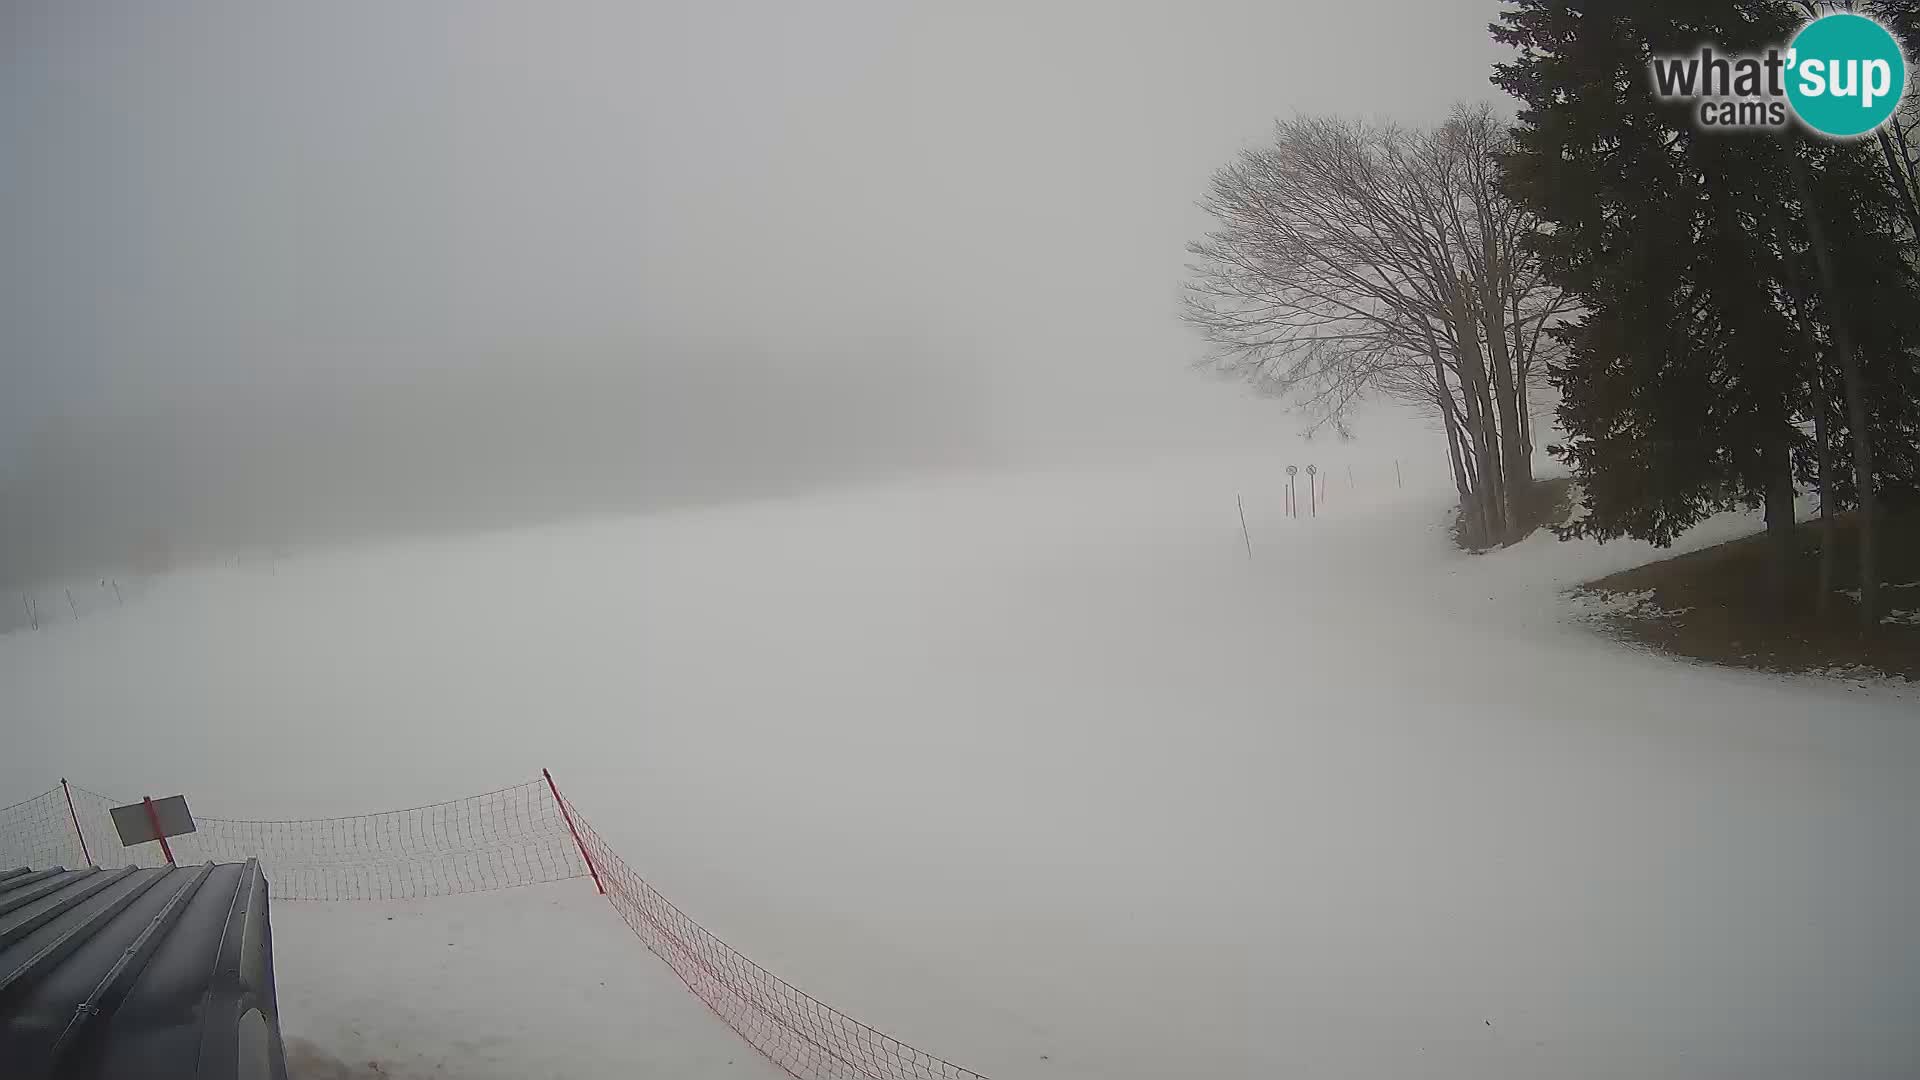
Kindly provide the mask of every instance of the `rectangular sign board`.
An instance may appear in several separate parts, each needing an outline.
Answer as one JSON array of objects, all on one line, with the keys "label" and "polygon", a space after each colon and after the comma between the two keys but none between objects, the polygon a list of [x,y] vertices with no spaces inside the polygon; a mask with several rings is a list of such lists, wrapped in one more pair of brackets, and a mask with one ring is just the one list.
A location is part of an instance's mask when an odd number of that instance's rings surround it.
[{"label": "rectangular sign board", "polygon": [[[124,847],[156,840],[163,836],[173,836],[198,831],[182,794],[153,801],[151,817],[144,801],[112,808],[110,814]],[[153,817],[158,819],[160,832],[156,833],[153,826]]]}]

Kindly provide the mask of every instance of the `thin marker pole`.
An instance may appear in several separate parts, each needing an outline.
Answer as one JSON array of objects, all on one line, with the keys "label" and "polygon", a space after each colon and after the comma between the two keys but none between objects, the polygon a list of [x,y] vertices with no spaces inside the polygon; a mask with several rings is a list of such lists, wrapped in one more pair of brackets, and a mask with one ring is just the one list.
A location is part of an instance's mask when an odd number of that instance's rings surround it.
[{"label": "thin marker pole", "polygon": [[148,817],[167,863],[170,867],[176,865],[169,845],[162,829],[153,801],[150,796],[142,796]]},{"label": "thin marker pole", "polygon": [[1244,513],[1244,505],[1241,496],[1237,494],[1236,501],[1243,530],[1243,536],[1249,560],[1253,558],[1251,549],[1250,538]]},{"label": "thin marker pole", "polygon": [[96,865],[91,858],[83,833],[79,824],[67,780],[62,778],[61,783],[69,808],[71,818],[88,867]]},{"label": "thin marker pole", "polygon": [[584,845],[565,802],[561,799],[549,771],[543,768],[542,772],[572,834],[594,881],[599,894],[605,895],[606,891],[592,859]]}]

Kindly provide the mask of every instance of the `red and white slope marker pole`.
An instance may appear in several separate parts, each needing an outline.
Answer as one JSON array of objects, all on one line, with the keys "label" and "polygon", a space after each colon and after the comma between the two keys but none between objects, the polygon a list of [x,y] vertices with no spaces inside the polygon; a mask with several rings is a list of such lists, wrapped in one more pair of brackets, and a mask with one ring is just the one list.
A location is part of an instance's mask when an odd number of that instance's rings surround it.
[{"label": "red and white slope marker pole", "polygon": [[544,768],[542,772],[561,812],[592,876],[598,892],[602,895],[606,895],[606,890],[591,856],[586,849],[566,804],[560,797],[550,772]]}]

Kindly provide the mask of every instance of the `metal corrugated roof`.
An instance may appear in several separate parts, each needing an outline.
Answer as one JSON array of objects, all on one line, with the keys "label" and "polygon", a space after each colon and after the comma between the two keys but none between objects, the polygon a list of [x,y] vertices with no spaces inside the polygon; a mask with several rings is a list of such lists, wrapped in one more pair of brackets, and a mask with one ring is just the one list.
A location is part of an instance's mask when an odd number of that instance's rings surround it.
[{"label": "metal corrugated roof", "polygon": [[267,885],[256,861],[242,863],[127,869],[0,869],[0,1073],[8,1080],[148,1080],[286,1080],[273,982]]}]

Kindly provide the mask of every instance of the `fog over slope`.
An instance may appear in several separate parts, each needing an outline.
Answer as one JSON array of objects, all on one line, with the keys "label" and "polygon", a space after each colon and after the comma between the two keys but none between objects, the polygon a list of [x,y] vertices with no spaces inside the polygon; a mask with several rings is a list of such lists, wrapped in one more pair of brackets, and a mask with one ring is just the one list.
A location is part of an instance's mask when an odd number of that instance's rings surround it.
[{"label": "fog over slope", "polygon": [[265,5],[217,0],[100,6],[27,1],[0,11],[0,427],[0,581],[30,580],[123,560],[156,547],[207,554],[249,544],[480,524],[843,483],[899,468],[1157,452],[1244,442],[1284,423],[1274,406],[1192,377],[1199,342],[1176,319],[1185,244],[1204,223],[1193,205],[1211,169],[1293,109],[1437,118],[1454,98],[1486,98],[1487,38],[1455,5],[1403,4],[1392,37],[1367,46],[1375,77],[1360,79],[1323,43],[1352,36],[1341,13],[1219,0],[1181,6],[995,2],[936,7],[867,0],[679,5],[600,2]]},{"label": "fog over slope", "polygon": [[[802,371],[791,361],[741,349],[692,358],[708,363],[679,365],[568,361],[536,368],[486,367],[448,377],[372,379],[248,402],[214,399],[103,421],[46,426],[30,447],[7,492],[8,504],[30,511],[5,521],[6,565],[22,578],[365,535],[492,527],[554,517],[776,493],[952,464],[978,448],[978,392],[963,385],[906,387],[902,365],[874,357],[830,356]],[[869,395],[887,407],[860,409]]]}]

